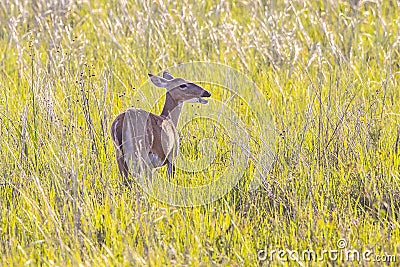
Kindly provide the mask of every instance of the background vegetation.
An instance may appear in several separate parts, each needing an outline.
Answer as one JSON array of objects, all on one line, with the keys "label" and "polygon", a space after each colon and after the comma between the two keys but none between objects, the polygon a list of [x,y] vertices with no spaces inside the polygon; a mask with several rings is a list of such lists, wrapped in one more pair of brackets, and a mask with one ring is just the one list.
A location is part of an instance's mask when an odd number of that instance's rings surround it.
[{"label": "background vegetation", "polygon": [[[187,1],[64,1],[49,0],[29,1],[7,0],[0,3],[0,237],[1,265],[115,265],[249,265],[270,263],[257,259],[259,249],[315,249],[336,249],[338,238],[346,238],[349,248],[363,250],[370,249],[377,255],[398,255],[400,248],[399,212],[400,204],[400,92],[399,88],[400,60],[400,1],[382,1],[332,0],[311,1]],[[276,162],[262,186],[251,193],[238,187],[222,199],[206,206],[187,208],[168,206],[148,197],[137,188],[124,188],[115,160],[109,129],[116,114],[135,104],[135,91],[147,78],[147,72],[157,73],[170,66],[189,61],[220,62],[240,70],[253,80],[270,101],[276,134]],[[184,150],[190,155],[196,154],[196,142],[186,128],[182,133]],[[194,122],[192,132],[199,131]],[[326,260],[333,265],[342,263]]]}]

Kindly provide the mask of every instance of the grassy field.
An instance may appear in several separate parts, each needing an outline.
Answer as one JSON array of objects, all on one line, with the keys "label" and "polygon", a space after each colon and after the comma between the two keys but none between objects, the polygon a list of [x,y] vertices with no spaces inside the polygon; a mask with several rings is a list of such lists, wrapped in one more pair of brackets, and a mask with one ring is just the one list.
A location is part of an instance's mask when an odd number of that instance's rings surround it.
[{"label": "grassy field", "polygon": [[[290,252],[337,250],[351,249],[371,252],[370,261],[360,259],[362,265],[397,265],[400,260],[400,3],[395,0],[359,1],[355,0],[251,1],[147,1],[27,1],[8,0],[0,2],[0,239],[1,265],[104,266],[221,265],[225,266],[278,265],[348,265],[344,257],[309,261]],[[249,163],[240,182],[224,197],[207,205],[185,208],[165,204],[143,193],[137,185],[125,187],[118,171],[109,129],[116,115],[131,106],[145,107],[136,91],[148,80],[147,72],[157,73],[182,63],[195,61],[223,63],[240,71],[256,84],[269,102],[266,106],[246,103],[246,96],[232,107],[245,124],[249,135],[257,139],[258,134],[251,126],[252,108],[272,113],[275,157],[271,170],[256,190],[248,190],[247,186],[254,173],[254,165]],[[190,181],[184,172],[176,172],[175,183],[195,185],[208,183],[215,174],[229,167],[229,133],[220,128],[216,131],[207,120],[194,121],[180,128],[182,153],[189,158],[200,156],[199,142],[207,137],[217,152],[207,171],[193,174]],[[161,100],[151,111],[160,112],[164,90],[149,85],[148,90]],[[223,94],[211,86],[205,85],[215,100],[223,100]],[[185,104],[184,113],[204,108]],[[252,152],[257,158],[257,145],[251,143]]]}]

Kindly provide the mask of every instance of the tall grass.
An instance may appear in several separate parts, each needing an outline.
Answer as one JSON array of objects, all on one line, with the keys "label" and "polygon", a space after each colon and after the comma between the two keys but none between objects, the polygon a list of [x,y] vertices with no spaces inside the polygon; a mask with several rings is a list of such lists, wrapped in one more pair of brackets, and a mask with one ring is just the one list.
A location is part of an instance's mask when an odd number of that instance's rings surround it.
[{"label": "tall grass", "polygon": [[[400,164],[400,65],[400,1],[221,1],[217,3],[208,0],[190,1],[17,1],[0,2],[0,139],[1,158],[0,197],[0,238],[1,264],[6,266],[27,264],[64,265],[231,265],[278,264],[278,262],[258,261],[257,252],[262,249],[335,249],[338,238],[345,238],[351,248],[372,250],[376,255],[399,254]],[[277,135],[275,164],[261,187],[250,193],[239,186],[223,198],[206,206],[191,208],[178,208],[161,203],[147,196],[137,186],[123,187],[115,159],[109,129],[116,114],[131,106],[143,106],[136,92],[151,71],[156,73],[170,66],[189,61],[206,61],[223,63],[240,70],[254,81],[269,100]],[[182,152],[189,156],[198,154],[198,139],[209,134],[207,126],[194,123],[182,129]],[[224,168],[228,165],[221,150],[213,168]],[[224,135],[221,131],[216,138],[223,145]],[[163,90],[153,92],[159,98]],[[330,261],[332,265],[345,263]]]}]

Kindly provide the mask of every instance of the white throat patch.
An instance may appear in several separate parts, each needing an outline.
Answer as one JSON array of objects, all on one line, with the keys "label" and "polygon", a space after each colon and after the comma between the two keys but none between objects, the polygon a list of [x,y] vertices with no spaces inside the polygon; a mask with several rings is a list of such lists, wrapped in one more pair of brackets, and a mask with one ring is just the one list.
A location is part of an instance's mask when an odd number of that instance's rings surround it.
[{"label": "white throat patch", "polygon": [[194,98],[186,100],[183,102],[190,103],[199,103],[199,98]]}]

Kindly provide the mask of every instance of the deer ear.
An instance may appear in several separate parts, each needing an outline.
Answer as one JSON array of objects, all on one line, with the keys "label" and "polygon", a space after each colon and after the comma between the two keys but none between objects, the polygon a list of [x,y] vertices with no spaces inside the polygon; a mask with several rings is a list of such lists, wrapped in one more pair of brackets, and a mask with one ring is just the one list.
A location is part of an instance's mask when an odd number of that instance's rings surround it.
[{"label": "deer ear", "polygon": [[163,78],[168,79],[166,80],[171,80],[175,78],[169,73],[170,72],[164,71],[163,74]]},{"label": "deer ear", "polygon": [[148,75],[150,78],[153,84],[157,86],[157,87],[166,88],[168,84],[168,80],[165,79],[161,77],[154,75],[150,73]]}]

